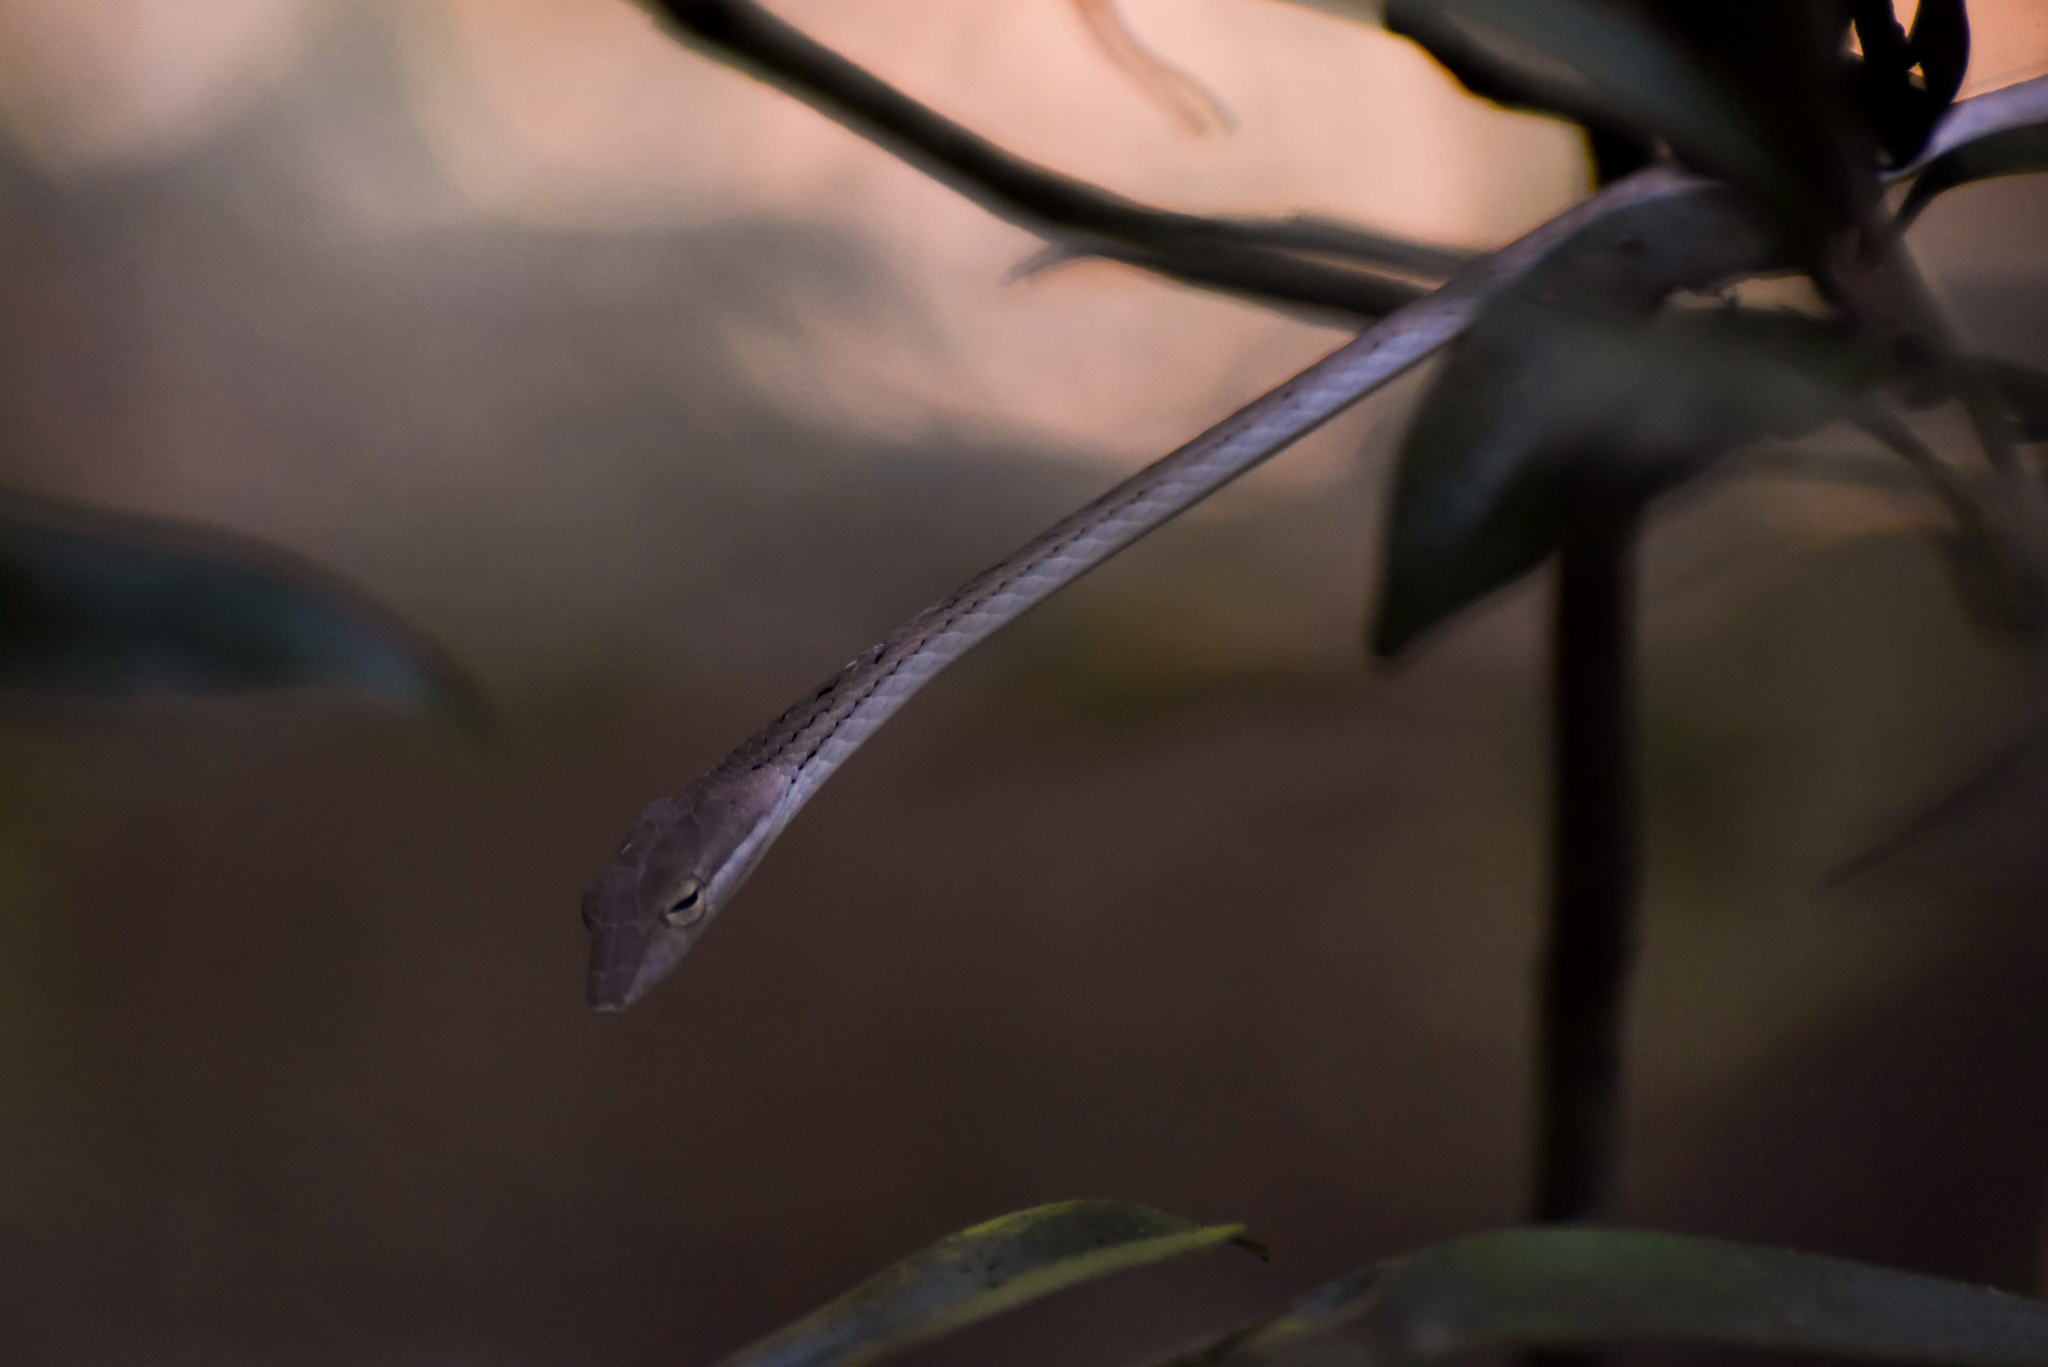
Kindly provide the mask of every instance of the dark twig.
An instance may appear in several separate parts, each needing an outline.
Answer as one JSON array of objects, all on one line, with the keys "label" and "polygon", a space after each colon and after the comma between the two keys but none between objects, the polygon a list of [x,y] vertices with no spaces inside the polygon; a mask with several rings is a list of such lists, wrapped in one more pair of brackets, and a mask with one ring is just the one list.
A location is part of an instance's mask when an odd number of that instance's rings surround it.
[{"label": "dark twig", "polygon": [[[1995,616],[2008,622],[2027,613],[2025,567],[2012,564],[2014,553],[1993,522],[1991,509],[1962,474],[1927,448],[1900,418],[1869,403],[1851,412],[1851,419],[1915,467],[1942,498],[1961,532],[1959,572],[1988,598]],[[1821,877],[1817,890],[1826,891],[1856,879],[1885,863],[1977,803],[1994,790],[2040,742],[2048,723],[2038,720],[1947,793],[1907,819],[1872,846],[1831,869]]]},{"label": "dark twig", "polygon": [[[2026,621],[2034,610],[2034,589],[2023,548],[2013,545],[2011,536],[2000,524],[1997,509],[1961,471],[1935,454],[1901,418],[1876,403],[1865,401],[1853,405],[1846,416],[1855,424],[1909,464],[1941,501],[1956,524],[1955,563],[1966,602],[1974,600],[1992,620],[2009,625]],[[1993,472],[1994,481],[2029,477]]]},{"label": "dark twig", "polygon": [[[1558,560],[1553,631],[1551,908],[1539,983],[1536,1186],[1531,1216],[1539,1223],[1593,1223],[1612,1217],[1621,1156],[1625,992],[1633,951],[1640,868],[1633,692],[1632,607],[1634,516],[1594,489],[1585,490]],[[1598,1367],[1598,1354],[1552,1350],[1529,1354],[1528,1367]]]},{"label": "dark twig", "polygon": [[1235,131],[1236,121],[1228,109],[1195,78],[1163,59],[1138,38],[1115,8],[1114,0],[1075,0],[1075,10],[1103,53],[1193,136]]},{"label": "dark twig", "polygon": [[1590,490],[1565,541],[1556,572],[1553,696],[1552,909],[1541,982],[1535,1219],[1544,1223],[1594,1221],[1612,1213],[1618,1164],[1624,991],[1631,954],[1639,874],[1631,615],[1633,515]]},{"label": "dark twig", "polygon": [[[1531,1214],[1536,1223],[1589,1223],[1612,1216],[1621,1159],[1625,997],[1634,944],[1641,861],[1633,667],[1634,509],[1600,476],[1580,480],[1557,560],[1552,628],[1550,906],[1538,983],[1535,1179]],[[1629,160],[1628,145],[1587,124],[1596,178],[1605,186]],[[1603,1367],[1601,1354],[1547,1349],[1526,1355],[1524,1367]]]},{"label": "dark twig", "polygon": [[[1939,382],[1962,408],[1989,468],[1995,497],[1975,502],[1983,517],[1975,528],[1965,523],[1965,532],[1980,531],[1987,559],[1999,570],[1997,606],[2004,624],[2021,638],[2037,639],[2048,624],[2048,497],[2038,472],[2018,454],[2018,433],[1997,390],[1955,343],[1946,317],[1902,243],[1880,231],[1867,240],[1868,255],[1834,286],[1852,314],[1878,337],[1889,337],[1903,357]],[[1887,444],[1913,459],[1912,450],[1886,435]]]},{"label": "dark twig", "polygon": [[658,9],[685,35],[955,188],[999,217],[1058,240],[1076,254],[1108,257],[1192,284],[1214,287],[1254,299],[1377,318],[1417,298],[1469,259],[1462,255],[1318,219],[1250,220],[1216,219],[1147,207],[1014,156],[918,102],[747,0],[658,0]]},{"label": "dark twig", "polygon": [[2048,734],[2048,722],[2037,721],[2018,736],[2004,743],[1983,763],[1936,800],[1914,812],[1875,843],[1824,873],[1816,884],[1816,891],[1826,892],[1863,877],[1986,800],[2019,769],[2021,762],[2029,758]]}]

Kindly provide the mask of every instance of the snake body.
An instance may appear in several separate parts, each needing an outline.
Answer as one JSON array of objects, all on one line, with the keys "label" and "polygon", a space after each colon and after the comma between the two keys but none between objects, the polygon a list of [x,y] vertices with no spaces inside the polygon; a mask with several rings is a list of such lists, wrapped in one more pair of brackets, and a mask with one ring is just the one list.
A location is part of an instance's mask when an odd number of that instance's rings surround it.
[{"label": "snake body", "polygon": [[746,878],[767,848],[824,781],[921,686],[985,637],[1457,338],[1490,300],[1582,229],[1619,210],[1716,188],[1676,168],[1654,167],[1615,183],[1366,330],[1349,343],[1069,516],[901,627],[745,742],[717,767],[678,794],[653,802],[584,898],[583,915],[592,937],[589,1001],[598,1010],[623,1010],[669,972]]}]

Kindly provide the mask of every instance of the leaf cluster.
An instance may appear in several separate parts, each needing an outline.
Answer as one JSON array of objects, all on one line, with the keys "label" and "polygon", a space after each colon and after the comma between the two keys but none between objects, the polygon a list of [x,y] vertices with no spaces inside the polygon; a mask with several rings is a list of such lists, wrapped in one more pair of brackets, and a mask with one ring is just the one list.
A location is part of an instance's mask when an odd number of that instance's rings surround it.
[{"label": "leaf cluster", "polygon": [[[2048,1305],[1972,1286],[1812,1255],[1674,1235],[1588,1228],[1506,1229],[1445,1243],[1341,1277],[1274,1316],[1173,1355],[1153,1367],[1416,1367],[1479,1351],[1628,1345],[1733,1348],[1962,1367],[2034,1367],[2048,1357]],[[1205,1226],[1137,1204],[1075,1200],[1022,1211],[956,1233],[887,1269],[804,1318],[723,1360],[718,1367],[866,1367],[1030,1301],[1111,1274],[1230,1243],[1264,1254],[1236,1225]]]},{"label": "leaf cluster", "polygon": [[[1959,351],[1900,241],[1933,198],[1962,184],[2048,168],[2048,82],[1955,105],[1970,51],[1965,0],[1922,0],[1909,27],[1881,0],[1521,0],[1314,0],[1413,39],[1476,97],[1572,121],[1586,131],[1602,195],[1494,257],[1465,265],[1343,225],[1208,219],[1149,209],[1016,159],[817,46],[748,0],[646,0],[681,37],[780,86],[1051,240],[1055,256],[1097,254],[1276,304],[1370,315],[1400,309],[1354,346],[1405,346],[1415,360],[1456,337],[1415,416],[1399,460],[1372,646],[1393,657],[1477,600],[1539,566],[1588,522],[1620,526],[1742,445],[1797,438],[1839,421],[1856,425],[1914,469],[1952,514],[1963,588],[2011,628],[2038,633],[2048,604],[2048,500],[2020,446],[2048,438],[2048,375]],[[1966,1286],[1822,1258],[1668,1235],[1556,1227],[1500,1231],[1425,1250],[1334,1283],[1276,1317],[1185,1352],[1160,1367],[1296,1363],[1407,1367],[1465,1351],[1663,1343],[1990,1367],[2048,1362],[2048,1306]],[[1119,1203],[1074,1202],[1027,1211],[951,1236],[728,1361],[727,1367],[862,1367],[981,1318],[1104,1273],[1239,1239],[1241,1233]],[[1916,437],[1909,413],[1946,403],[1967,415],[1981,449],[1963,463],[1933,453]],[[1796,311],[1745,304],[1748,282],[1803,275],[1817,305]]]},{"label": "leaf cluster", "polygon": [[[1897,237],[1937,194],[1964,184],[2048,167],[2048,90],[2024,89],[1954,106],[1970,47],[1964,0],[1927,0],[1903,29],[1884,0],[1403,0],[1318,0],[1318,5],[1413,39],[1478,97],[1580,124],[1604,180],[1665,159],[1726,186],[1727,199],[1650,213],[1627,230],[1598,229],[1558,247],[1544,279],[1494,298],[1434,384],[1402,455],[1372,643],[1388,655],[1553,553],[1575,507],[1611,519],[1702,472],[1734,447],[1864,413],[1882,390],[1965,406],[2005,487],[1984,495],[1975,476],[1891,443],[1956,515],[1965,589],[1986,615],[2031,632],[2046,592],[2015,580],[2048,579],[2048,534],[1984,506],[1991,497],[2018,509],[2040,500],[2012,488],[2025,421],[2011,405],[2010,365],[1994,378],[1956,351]],[[751,0],[641,0],[680,37],[782,88],[1053,243],[1039,264],[1095,255],[1290,308],[1383,316],[1465,266],[1455,254],[1322,219],[1215,219],[1142,206],[1015,157],[804,36]],[[1819,322],[1780,315],[1674,323],[1663,318],[1677,295],[1804,273],[1827,308]],[[1630,384],[1600,372],[1625,354]]]},{"label": "leaf cluster", "polygon": [[[1919,470],[1955,516],[1964,588],[1993,617],[2029,633],[2038,627],[2043,529],[2033,524],[2037,481],[2011,449],[2032,436],[2042,378],[2012,364],[1959,356],[1898,238],[1935,195],[1967,183],[2048,166],[2048,109],[2030,109],[1992,129],[1930,149],[1959,89],[1970,43],[1962,0],[1928,0],[1904,29],[1885,0],[1738,0],[1706,7],[1675,0],[1387,0],[1386,25],[1420,43],[1477,96],[1578,121],[1602,144],[1673,158],[1727,187],[1726,196],[1643,209],[1564,243],[1538,273],[1495,299],[1453,350],[1417,414],[1401,457],[1371,644],[1390,657],[1464,607],[1547,560],[1577,521],[1625,519],[1743,444],[1799,436],[1843,418],[1876,435]],[[1918,407],[1952,401],[1970,413],[1998,488],[1924,451],[1886,397]],[[1733,301],[1747,280],[1805,274],[1825,309],[1808,314],[1740,308]],[[1907,185],[1896,212],[1884,208],[1890,185]],[[1699,309],[1699,293],[1719,292],[1726,307]]]}]

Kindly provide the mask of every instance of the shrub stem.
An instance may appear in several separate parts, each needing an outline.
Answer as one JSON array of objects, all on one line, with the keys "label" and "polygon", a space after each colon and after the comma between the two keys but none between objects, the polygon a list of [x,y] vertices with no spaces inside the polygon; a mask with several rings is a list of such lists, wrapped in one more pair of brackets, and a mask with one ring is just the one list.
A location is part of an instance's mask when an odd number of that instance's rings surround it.
[{"label": "shrub stem", "polygon": [[1632,955],[1640,877],[1640,841],[1634,728],[1632,608],[1634,517],[1595,498],[1582,501],[1579,517],[1563,546],[1556,578],[1552,714],[1552,905],[1541,978],[1535,1219],[1542,1223],[1599,1221],[1613,1213],[1620,1146],[1622,1044],[1626,979]]},{"label": "shrub stem", "polygon": [[[1533,1218],[1540,1223],[1599,1222],[1612,1217],[1619,1169],[1625,987],[1632,956],[1640,878],[1640,840],[1634,725],[1632,602],[1634,517],[1596,496],[1583,498],[1558,560],[1553,628],[1551,912],[1541,970],[1537,1092],[1537,1150]],[[1527,1367],[1596,1367],[1601,1358],[1588,1352],[1550,1351],[1529,1354]]]}]

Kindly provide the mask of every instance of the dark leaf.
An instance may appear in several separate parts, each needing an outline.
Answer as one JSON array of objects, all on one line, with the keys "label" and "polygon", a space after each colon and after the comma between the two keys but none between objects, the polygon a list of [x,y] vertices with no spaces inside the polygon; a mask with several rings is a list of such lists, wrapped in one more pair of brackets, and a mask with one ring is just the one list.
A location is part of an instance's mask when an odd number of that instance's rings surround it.
[{"label": "dark leaf", "polygon": [[1981,180],[2048,170],[2048,121],[2001,129],[1951,149],[1929,162],[1918,174],[1898,212],[1895,226],[1902,228],[1911,223],[1935,196],[1959,186]]},{"label": "dark leaf", "polygon": [[1110,1274],[1242,1239],[1242,1225],[1202,1226],[1144,1206],[1123,1202],[1091,1200],[1055,1204],[1018,1212],[954,1234],[895,1265],[799,1321],[727,1359],[720,1367],[861,1367],[1049,1294]]},{"label": "dark leaf", "polygon": [[1657,160],[1658,152],[1654,143],[1646,141],[1639,133],[1593,125],[1587,128],[1589,149],[1594,167],[1596,185],[1604,186],[1651,165]]},{"label": "dark leaf", "polygon": [[1512,339],[1467,336],[1418,414],[1403,457],[1389,537],[1374,649],[1389,656],[1458,610],[1534,568],[1554,551],[1589,498],[1608,508],[1637,506],[1701,472],[1713,459],[1746,440],[1800,434],[1825,424],[1877,377],[1878,365],[1839,326],[1801,315],[1683,309],[1640,324],[1526,316],[1523,334]]},{"label": "dark leaf", "polygon": [[1740,166],[1711,162],[1712,148],[1671,137],[1675,152],[1702,170],[1742,186],[1776,211],[1784,223],[1814,241],[1841,227],[1861,223],[1877,200],[1875,147],[1853,101],[1841,60],[1846,35],[1842,0],[1640,0],[1701,66],[1715,73],[1758,128],[1774,174],[1769,179],[1749,180]]},{"label": "dark leaf", "polygon": [[1875,195],[1867,151],[1855,132],[1846,90],[1838,75],[1839,27],[1829,28],[1832,6],[1813,0],[1725,0],[1717,5],[1616,3],[1611,0],[1387,0],[1386,24],[1423,44],[1476,93],[1511,103],[1550,109],[1607,132],[1662,137],[1688,164],[1745,188],[1810,240],[1853,218]]},{"label": "dark leaf", "polygon": [[1421,45],[1471,94],[1504,107],[1562,115],[1586,127],[1599,182],[1607,183],[1647,164],[1653,158],[1640,129],[1631,126],[1608,101],[1574,69],[1504,43],[1496,36],[1463,20],[1436,0],[1388,0],[1383,17],[1384,27]]},{"label": "dark leaf", "polygon": [[1965,0],[1919,0],[1909,40],[1911,50],[1920,67],[1927,93],[1943,110],[1951,103],[1959,90],[1967,68],[1970,52],[1970,31]]},{"label": "dark leaf", "polygon": [[2048,75],[2005,86],[1952,104],[1939,121],[1915,165],[1886,173],[1885,179],[1892,183],[1909,178],[1941,156],[1995,133],[2048,123]]},{"label": "dark leaf", "polygon": [[1911,161],[1925,145],[1941,110],[1926,91],[1898,72],[1885,70],[1866,61],[1854,65],[1852,83],[1857,100],[1892,166],[1901,166]]},{"label": "dark leaf", "polygon": [[1890,0],[1851,0],[1850,8],[1857,40],[1866,64],[1877,68],[1897,70],[1902,77],[1914,63],[1907,32],[1899,23]]},{"label": "dark leaf", "polygon": [[1857,98],[1893,166],[1905,166],[1921,153],[1937,120],[1950,107],[1967,67],[1970,39],[1964,0],[1924,0],[1918,7],[1910,35],[1899,25],[1890,0],[1853,0],[1854,22],[1863,56],[1854,69]]},{"label": "dark leaf", "polygon": [[2018,364],[1991,358],[1975,358],[1972,363],[1986,379],[2006,406],[2018,437],[2027,442],[2048,441],[2048,375]]},{"label": "dark leaf", "polygon": [[478,695],[442,653],[326,573],[252,539],[160,521],[76,510],[11,497],[0,504],[0,688],[99,696],[202,694],[306,684],[324,684],[362,690],[444,710],[471,724],[482,719]]},{"label": "dark leaf", "polygon": [[1772,176],[1765,140],[1736,97],[1690,54],[1634,9],[1591,0],[1387,0],[1386,26],[1418,40],[1478,95],[1505,103],[1550,109],[1588,124],[1656,131],[1678,144],[1710,147],[1713,163],[1743,167],[1751,180]]},{"label": "dark leaf", "polygon": [[1473,23],[1444,0],[1386,0],[1383,25],[1392,33],[1411,39],[1430,53],[1470,94],[1505,107],[1563,115],[1589,127],[1612,128],[1623,121],[1616,108],[1574,68],[1504,41],[1501,36]]},{"label": "dark leaf", "polygon": [[1899,23],[1889,0],[1851,0],[1854,26],[1862,56],[1853,66],[1856,98],[1893,165],[1903,165],[1919,152],[1941,110],[1928,91],[1911,79],[1916,60],[1906,31]]},{"label": "dark leaf", "polygon": [[1389,528],[1374,649],[1389,655],[1450,614],[1536,565],[1557,546],[1571,505],[1593,478],[1622,500],[1641,501],[1690,476],[1721,451],[1746,438],[1825,421],[1839,404],[1835,383],[1846,371],[1861,375],[1866,363],[1832,325],[1791,315],[1680,311],[1646,323],[1645,316],[1674,289],[1700,286],[1781,263],[1784,252],[1733,191],[1647,204],[1612,215],[1569,239],[1487,309],[1453,351],[1413,422],[1402,457]]},{"label": "dark leaf", "polygon": [[1950,1367],[2037,1367],[2048,1358],[2048,1305],[1988,1289],[1812,1255],[1681,1236],[1581,1228],[1505,1230],[1446,1243],[1332,1283],[1271,1320],[1177,1357],[1160,1367],[1416,1367],[1464,1354],[1512,1349],[1648,1345],[1685,1345]]}]

